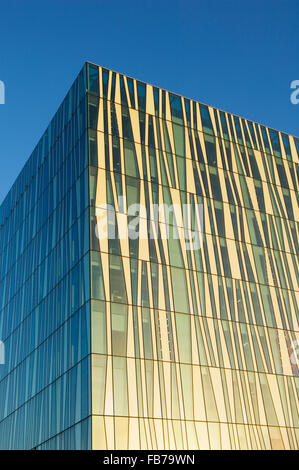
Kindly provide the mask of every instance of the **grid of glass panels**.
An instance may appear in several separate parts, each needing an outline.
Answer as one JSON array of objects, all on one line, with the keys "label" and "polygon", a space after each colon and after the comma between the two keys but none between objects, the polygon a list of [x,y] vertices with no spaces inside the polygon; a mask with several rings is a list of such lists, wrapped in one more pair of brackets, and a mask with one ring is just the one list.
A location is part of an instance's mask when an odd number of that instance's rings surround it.
[{"label": "grid of glass panels", "polygon": [[90,448],[91,442],[90,413],[90,315],[89,292],[89,229],[86,100],[86,75],[84,67],[66,97],[2,205],[0,215],[0,338],[5,346],[5,364],[0,366],[0,449],[62,448]]},{"label": "grid of glass panels", "polygon": [[[293,137],[91,64],[86,64],[0,209],[0,339],[5,343],[6,363],[0,366],[0,447],[51,449],[85,448],[104,449],[298,449],[298,360],[297,355],[299,299],[298,232],[299,139]],[[137,220],[147,235],[142,239],[99,239],[94,231],[99,221],[97,209],[107,203],[115,209],[117,233],[130,218],[127,207],[140,202],[148,209],[151,204],[189,204],[193,229],[196,203],[202,205],[204,213],[203,243],[199,250],[187,251],[184,230],[178,240],[160,236],[176,222],[172,218],[166,228],[163,213],[159,220],[156,239],[149,237],[154,222],[148,212]]]},{"label": "grid of glass panels", "polygon": [[[92,448],[105,449],[297,449],[299,442],[298,389],[298,361],[294,360],[298,334],[299,266],[298,262],[299,142],[296,138],[94,65],[88,64],[88,100],[91,260]],[[150,232],[154,223],[149,210],[137,220],[149,235],[135,241],[127,237],[113,239],[97,238],[95,228],[103,222],[96,211],[108,203],[116,213],[117,232],[132,219],[127,210],[133,203],[142,203],[148,210],[151,204],[203,205],[204,215],[203,244],[199,250],[187,251],[184,231],[178,240],[162,238],[165,231],[163,215],[159,218],[157,238],[151,239]]]}]

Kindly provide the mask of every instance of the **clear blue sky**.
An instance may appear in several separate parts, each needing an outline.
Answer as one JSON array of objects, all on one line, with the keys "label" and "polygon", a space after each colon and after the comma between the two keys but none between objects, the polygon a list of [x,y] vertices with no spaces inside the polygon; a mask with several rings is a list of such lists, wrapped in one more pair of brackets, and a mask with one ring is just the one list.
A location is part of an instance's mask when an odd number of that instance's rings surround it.
[{"label": "clear blue sky", "polygon": [[0,204],[8,191],[82,66],[84,61],[88,60],[211,105],[298,136],[299,132],[299,106],[290,103],[290,81],[299,80],[299,0],[124,0],[79,0],[11,0],[0,2],[0,79],[6,84],[6,105],[0,105]]}]

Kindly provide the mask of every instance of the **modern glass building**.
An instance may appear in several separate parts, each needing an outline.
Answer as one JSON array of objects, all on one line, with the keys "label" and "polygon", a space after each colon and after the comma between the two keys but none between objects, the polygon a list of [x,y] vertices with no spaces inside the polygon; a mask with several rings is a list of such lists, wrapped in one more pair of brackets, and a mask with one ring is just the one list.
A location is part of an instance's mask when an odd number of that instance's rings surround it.
[{"label": "modern glass building", "polygon": [[[298,242],[299,220],[299,139],[94,65],[86,63],[2,205],[0,215],[0,338],[5,348],[5,363],[0,366],[0,448],[9,449],[299,449],[298,389],[299,385],[298,352],[299,281]],[[144,209],[135,212],[136,204]],[[132,225],[138,236],[132,236]]]}]

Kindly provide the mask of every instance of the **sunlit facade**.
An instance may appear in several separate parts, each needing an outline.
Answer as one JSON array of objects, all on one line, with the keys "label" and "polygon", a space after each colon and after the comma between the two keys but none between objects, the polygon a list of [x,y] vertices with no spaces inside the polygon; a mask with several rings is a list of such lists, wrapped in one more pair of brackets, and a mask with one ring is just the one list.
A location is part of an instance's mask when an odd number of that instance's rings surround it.
[{"label": "sunlit facade", "polygon": [[[5,364],[0,366],[0,448],[82,449],[299,449],[298,389],[299,385],[298,353],[299,281],[298,245],[299,215],[299,139],[88,63],[84,67],[1,207],[0,224],[0,339],[5,344]],[[138,227],[143,235],[134,239],[124,230],[134,218],[130,210],[133,204],[177,208],[169,223],[162,210],[156,222],[149,210],[138,216]],[[192,230],[200,232],[202,244],[191,250],[187,233],[182,229],[178,238],[164,235],[180,219],[180,209],[188,205]],[[116,237],[98,236],[111,207],[115,213]],[[202,224],[196,225],[196,206],[203,210]]]}]

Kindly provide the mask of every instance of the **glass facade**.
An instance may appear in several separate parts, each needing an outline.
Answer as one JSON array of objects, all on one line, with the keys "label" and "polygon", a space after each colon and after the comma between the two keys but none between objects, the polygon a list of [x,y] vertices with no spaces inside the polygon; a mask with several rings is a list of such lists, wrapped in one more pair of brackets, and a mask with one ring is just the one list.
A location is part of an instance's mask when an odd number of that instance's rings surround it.
[{"label": "glass facade", "polygon": [[[0,366],[0,448],[69,449],[299,449],[298,367],[299,267],[298,259],[299,201],[299,139],[94,65],[87,62],[3,204],[0,213],[0,337],[5,346],[5,364]],[[188,206],[191,229],[201,234],[200,248],[191,249],[181,215],[184,206]],[[134,219],[142,235],[135,239],[125,230]],[[98,230],[104,225],[115,230],[116,236],[99,236]],[[130,209],[140,203],[146,210],[136,216]],[[150,209],[153,204],[163,208],[156,220]],[[169,220],[165,216],[165,206],[177,208]],[[180,228],[178,237],[164,236],[175,227]],[[201,206],[203,218],[199,229],[196,209]],[[114,214],[114,225],[109,222],[109,212]]]},{"label": "glass facade", "polygon": [[91,438],[90,416],[91,412],[90,391],[90,316],[89,259],[88,160],[86,108],[86,80],[84,67],[15,183],[1,207],[0,220],[0,337],[5,346],[5,364],[0,366],[0,448],[8,449],[57,448],[90,448]]}]

